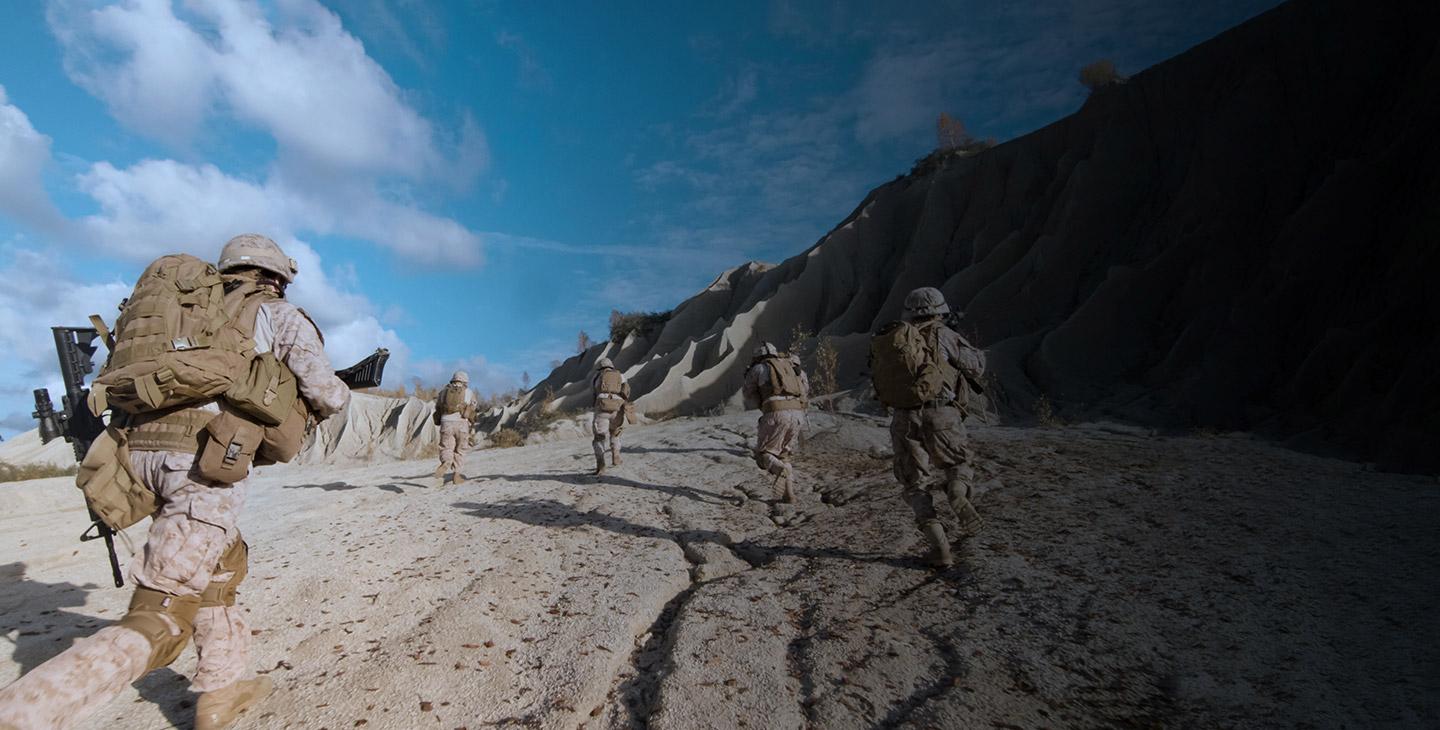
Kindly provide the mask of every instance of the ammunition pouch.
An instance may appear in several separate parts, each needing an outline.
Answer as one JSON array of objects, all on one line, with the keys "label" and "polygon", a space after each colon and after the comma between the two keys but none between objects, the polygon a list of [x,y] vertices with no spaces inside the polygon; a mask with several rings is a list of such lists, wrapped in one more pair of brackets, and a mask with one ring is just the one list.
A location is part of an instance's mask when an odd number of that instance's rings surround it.
[{"label": "ammunition pouch", "polygon": [[101,521],[113,530],[122,530],[151,515],[159,508],[155,493],[143,484],[131,469],[127,433],[111,425],[92,442],[79,468],[76,478],[76,486],[81,489],[90,508]]},{"label": "ammunition pouch", "polygon": [[263,431],[262,439],[256,457],[255,464],[260,466],[278,463],[286,463],[292,460],[303,447],[309,430],[310,412],[303,398],[297,397],[292,404],[290,413],[281,424],[274,426],[267,426]]},{"label": "ammunition pouch", "polygon": [[625,407],[626,402],[621,396],[608,394],[599,394],[595,400],[595,408],[604,413],[615,413],[620,411]]},{"label": "ammunition pouch", "polygon": [[228,578],[220,580],[212,580],[200,596],[200,608],[235,606],[238,587],[248,574],[248,546],[243,539],[238,537],[220,558],[215,575],[231,574]]},{"label": "ammunition pouch", "polygon": [[249,370],[245,377],[236,381],[224,394],[225,401],[234,409],[250,417],[263,426],[277,426],[282,424],[293,410],[293,402],[298,396],[297,384],[293,372],[270,352],[265,352],[251,359]]},{"label": "ammunition pouch", "polygon": [[205,479],[224,484],[232,484],[246,478],[264,436],[264,428],[246,417],[226,407],[222,407],[222,413],[214,418],[206,425],[196,463],[197,472]]},{"label": "ammunition pouch", "polygon": [[627,424],[633,425],[637,423],[638,419],[637,413],[633,403],[626,402],[623,409],[625,418]]},{"label": "ammunition pouch", "polygon": [[119,625],[143,635],[153,648],[146,671],[168,666],[179,656],[193,634],[195,618],[201,603],[200,596],[177,596],[141,586],[136,588],[131,600],[128,613],[120,620]]}]

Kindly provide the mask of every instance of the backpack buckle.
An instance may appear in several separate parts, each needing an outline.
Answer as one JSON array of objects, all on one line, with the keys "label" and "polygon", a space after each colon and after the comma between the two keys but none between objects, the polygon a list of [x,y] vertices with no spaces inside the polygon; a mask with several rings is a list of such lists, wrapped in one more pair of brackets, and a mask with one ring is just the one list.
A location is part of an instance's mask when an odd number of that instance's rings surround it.
[{"label": "backpack buckle", "polygon": [[195,344],[194,339],[187,337],[184,338],[176,338],[171,341],[171,348],[175,351],[182,351],[194,348]]}]

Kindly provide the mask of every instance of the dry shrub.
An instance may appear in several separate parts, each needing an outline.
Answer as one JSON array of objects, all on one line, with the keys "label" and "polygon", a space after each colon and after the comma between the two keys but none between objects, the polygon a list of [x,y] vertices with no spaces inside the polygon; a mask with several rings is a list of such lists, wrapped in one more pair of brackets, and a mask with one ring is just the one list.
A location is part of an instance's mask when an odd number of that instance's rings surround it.
[{"label": "dry shrub", "polygon": [[790,331],[785,349],[789,353],[804,358],[813,345],[816,337],[813,332],[803,324],[797,323]]},{"label": "dry shrub", "polygon": [[523,446],[526,438],[518,431],[512,428],[504,428],[489,437],[490,442],[492,447],[499,448],[510,448]]},{"label": "dry shrub", "polygon": [[575,414],[552,408],[555,398],[554,393],[548,388],[544,388],[540,393],[539,399],[532,404],[516,422],[515,429],[522,437],[527,437],[532,434],[546,430],[552,423]]},{"label": "dry shrub", "polygon": [[1124,82],[1126,78],[1119,74],[1114,63],[1108,59],[1100,59],[1082,67],[1078,76],[1079,82],[1092,92],[1106,86]]},{"label": "dry shrub", "polygon": [[406,388],[403,384],[396,388],[371,388],[359,389],[358,392],[381,397],[403,399],[409,397]]},{"label": "dry shrub", "polygon": [[672,312],[648,312],[640,311],[623,313],[612,309],[610,320],[610,339],[612,343],[621,344],[626,337],[633,333],[637,333],[644,336],[664,326],[671,316]]},{"label": "dry shrub", "polygon": [[1034,403],[1034,411],[1037,419],[1040,425],[1047,428],[1054,428],[1062,426],[1063,422],[1056,416],[1052,405],[1047,396],[1043,394],[1038,397]]},{"label": "dry shrub", "polygon": [[7,462],[0,461],[0,482],[9,482],[58,477],[75,475],[79,469],[76,465],[62,467],[50,464],[38,464],[14,465]]},{"label": "dry shrub", "polygon": [[[815,351],[815,359],[814,372],[812,380],[812,392],[823,395],[832,394],[838,390],[838,365],[839,353],[833,342],[833,338],[826,337],[821,339]],[[828,410],[834,410],[834,399],[825,402],[824,407]]]}]

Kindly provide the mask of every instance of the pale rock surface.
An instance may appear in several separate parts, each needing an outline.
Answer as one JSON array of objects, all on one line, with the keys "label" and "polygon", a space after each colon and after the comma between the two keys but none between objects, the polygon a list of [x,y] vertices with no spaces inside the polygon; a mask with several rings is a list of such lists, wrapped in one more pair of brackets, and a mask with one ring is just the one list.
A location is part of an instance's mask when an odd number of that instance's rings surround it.
[{"label": "pale rock surface", "polygon": [[[958,548],[959,567],[938,575],[917,562],[924,548],[889,472],[883,418],[816,413],[798,460],[802,504],[783,508],[749,457],[755,414],[676,419],[628,430],[626,463],[600,482],[588,477],[590,446],[584,436],[520,448],[470,452],[463,486],[436,488],[429,461],[271,467],[258,473],[241,526],[253,550],[251,574],[240,593],[256,631],[256,661],[279,688],[240,728],[382,728],[523,726],[540,728],[1277,726],[1432,727],[1440,722],[1440,667],[1432,569],[1440,554],[1433,518],[1440,506],[1433,479],[1381,474],[1352,463],[1291,453],[1248,437],[1160,437],[1095,428],[1023,429],[983,426],[973,429],[986,530]],[[73,542],[85,516],[68,478],[0,485],[0,631],[10,647],[0,658],[0,683],[122,615],[129,591],[111,589],[101,550]],[[195,698],[180,677],[195,666],[189,653],[172,668],[153,673],[81,728],[188,726]]]}]

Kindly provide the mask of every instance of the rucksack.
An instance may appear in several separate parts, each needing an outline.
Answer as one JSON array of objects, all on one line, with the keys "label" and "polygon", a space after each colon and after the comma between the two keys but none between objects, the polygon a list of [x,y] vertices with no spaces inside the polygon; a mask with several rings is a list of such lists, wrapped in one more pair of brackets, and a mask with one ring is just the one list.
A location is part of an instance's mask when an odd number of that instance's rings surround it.
[{"label": "rucksack", "polygon": [[467,406],[468,385],[457,383],[450,383],[443,388],[437,398],[436,411],[442,416],[464,412]]},{"label": "rucksack", "polygon": [[597,394],[623,395],[623,381],[622,374],[617,370],[610,367],[600,371],[597,379],[596,390]]},{"label": "rucksack", "polygon": [[948,389],[954,391],[958,370],[943,357],[939,343],[940,323],[930,323],[920,326],[904,321],[898,321],[884,327],[872,338],[870,356],[871,377],[878,399],[887,406],[898,408],[917,408],[937,399]]},{"label": "rucksack", "polygon": [[788,357],[769,357],[764,360],[769,366],[770,384],[769,392],[765,397],[782,397],[805,398],[806,394],[804,385],[797,367]]},{"label": "rucksack", "polygon": [[113,349],[92,386],[92,411],[98,413],[110,406],[135,416],[213,400],[250,376],[255,316],[261,303],[274,295],[249,281],[226,292],[224,280],[215,266],[185,253],[159,257],[146,268],[128,299],[123,303],[113,331]]}]

